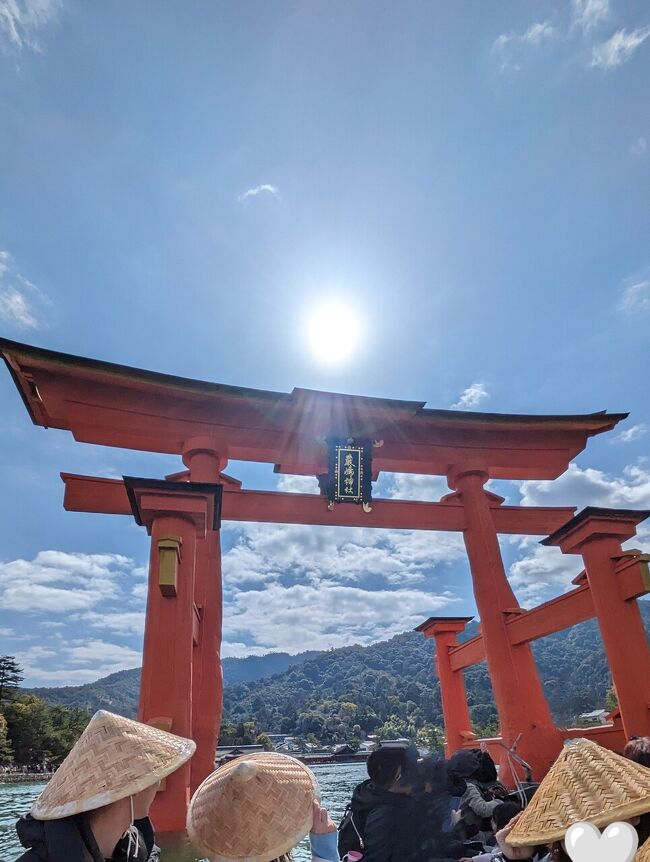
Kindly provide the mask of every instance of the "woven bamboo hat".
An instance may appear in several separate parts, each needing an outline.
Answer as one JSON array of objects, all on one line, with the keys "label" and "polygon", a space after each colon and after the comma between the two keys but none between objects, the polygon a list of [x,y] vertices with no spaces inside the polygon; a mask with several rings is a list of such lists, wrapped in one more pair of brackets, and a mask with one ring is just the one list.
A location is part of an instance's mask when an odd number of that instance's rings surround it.
[{"label": "woven bamboo hat", "polygon": [[534,846],[562,840],[567,829],[576,822],[588,821],[599,827],[618,821],[628,819],[650,811],[650,769],[638,764],[585,739],[580,739],[567,743],[507,838],[508,842],[514,846]]},{"label": "woven bamboo hat", "polygon": [[313,819],[313,801],[319,798],[317,782],[312,772],[296,759],[279,753],[256,753],[234,759],[208,776],[195,792],[188,809],[187,828],[190,839],[195,848],[214,862],[269,862],[292,849],[310,831]]},{"label": "woven bamboo hat", "polygon": [[139,792],[175,771],[193,755],[196,746],[193,741],[111,713],[101,710],[96,712],[68,755],[61,764],[44,790],[32,805],[31,816],[39,820],[54,820],[93,810]]},{"label": "woven bamboo hat", "polygon": [[641,848],[638,851],[635,857],[634,862],[650,862],[650,838],[648,838]]}]

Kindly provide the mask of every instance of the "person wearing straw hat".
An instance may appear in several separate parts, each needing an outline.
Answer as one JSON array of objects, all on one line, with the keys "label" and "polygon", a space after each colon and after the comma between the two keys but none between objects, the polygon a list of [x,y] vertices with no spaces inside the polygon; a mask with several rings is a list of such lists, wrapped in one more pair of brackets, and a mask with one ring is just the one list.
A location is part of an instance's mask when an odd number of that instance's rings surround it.
[{"label": "person wearing straw hat", "polygon": [[29,814],[18,821],[16,828],[21,844],[28,849],[16,862],[102,862],[106,859],[140,862],[148,858],[154,843],[153,829],[148,819],[148,812],[161,780],[176,770],[192,756],[196,747],[193,741],[105,711],[97,711],[46,787],[33,804]]},{"label": "person wearing straw hat", "polygon": [[311,841],[313,862],[338,862],[336,843],[336,827],[320,804],[317,782],[311,770],[294,758],[279,753],[265,752],[239,757],[227,763],[208,776],[193,795],[187,814],[187,830],[191,843],[198,852],[214,862],[268,862],[288,859],[290,852],[308,833]]},{"label": "person wearing straw hat", "polygon": [[[585,739],[569,741],[540,785],[527,808],[495,837],[506,859],[532,858],[541,846],[548,845],[548,862],[570,862],[563,844],[565,835],[570,826],[577,822],[586,821],[601,829],[615,822],[623,821],[637,827],[642,816],[650,811],[650,769]],[[650,848],[644,849],[645,857],[650,862]]]},{"label": "person wearing straw hat", "polygon": [[[623,751],[623,756],[650,769],[650,737],[647,736],[643,737],[633,736],[627,743]],[[642,816],[641,822],[637,828],[640,845],[650,841],[650,813]],[[648,845],[650,853],[650,843]]]}]

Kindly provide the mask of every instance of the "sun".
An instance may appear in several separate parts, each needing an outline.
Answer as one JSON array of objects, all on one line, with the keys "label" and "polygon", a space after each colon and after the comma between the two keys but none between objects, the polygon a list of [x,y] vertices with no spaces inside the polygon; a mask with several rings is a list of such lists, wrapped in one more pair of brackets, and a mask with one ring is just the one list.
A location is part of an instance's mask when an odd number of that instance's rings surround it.
[{"label": "sun", "polygon": [[321,305],[315,308],[307,315],[306,326],[306,338],[310,351],[319,362],[333,365],[343,363],[352,355],[358,347],[360,339],[360,324],[359,317],[353,306],[341,301],[337,301]]}]

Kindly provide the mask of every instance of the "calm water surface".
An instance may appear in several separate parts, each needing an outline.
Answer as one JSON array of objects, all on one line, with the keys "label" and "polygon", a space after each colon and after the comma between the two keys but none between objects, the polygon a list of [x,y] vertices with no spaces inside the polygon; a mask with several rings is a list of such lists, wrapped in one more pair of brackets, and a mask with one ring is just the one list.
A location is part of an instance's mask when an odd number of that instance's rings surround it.
[{"label": "calm water surface", "polygon": [[[0,862],[14,862],[21,854],[21,849],[13,826],[20,815],[26,812],[45,785],[41,784],[0,784]],[[313,766],[313,770],[319,782],[323,802],[329,809],[334,820],[338,823],[349,800],[354,786],[367,777],[364,763],[353,764],[329,764]],[[165,836],[158,841],[163,849],[161,862],[196,862],[201,858],[196,855],[185,838],[181,836]],[[306,839],[293,854],[296,862],[306,862],[309,858],[309,843]]]}]

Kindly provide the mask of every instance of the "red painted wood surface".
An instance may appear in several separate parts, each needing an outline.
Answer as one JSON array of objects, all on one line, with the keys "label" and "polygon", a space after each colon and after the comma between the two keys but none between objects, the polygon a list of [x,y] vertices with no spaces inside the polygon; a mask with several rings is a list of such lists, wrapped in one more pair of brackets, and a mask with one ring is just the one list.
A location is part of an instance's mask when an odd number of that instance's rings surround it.
[{"label": "red painted wood surface", "polygon": [[[251,521],[300,524],[445,531],[462,531],[465,527],[463,505],[455,504],[380,499],[373,501],[371,513],[364,513],[360,506],[340,505],[330,512],[323,497],[318,495],[232,489],[230,485],[224,485],[222,519],[228,521]],[[69,511],[131,515],[131,509],[122,480],[82,476],[63,473],[62,478],[65,484],[64,507]],[[491,510],[497,532],[506,534],[543,535],[556,529],[573,516],[575,509],[567,507],[511,507],[499,506]]]}]

